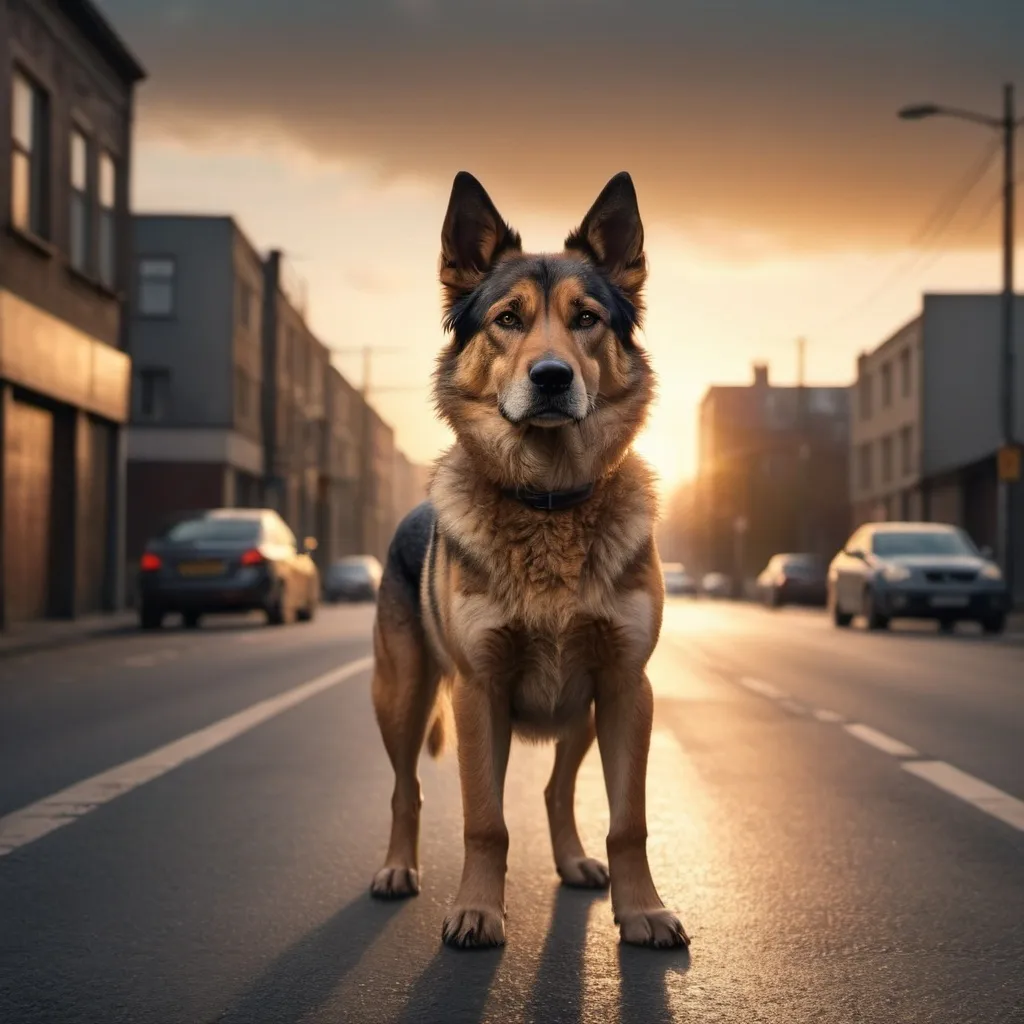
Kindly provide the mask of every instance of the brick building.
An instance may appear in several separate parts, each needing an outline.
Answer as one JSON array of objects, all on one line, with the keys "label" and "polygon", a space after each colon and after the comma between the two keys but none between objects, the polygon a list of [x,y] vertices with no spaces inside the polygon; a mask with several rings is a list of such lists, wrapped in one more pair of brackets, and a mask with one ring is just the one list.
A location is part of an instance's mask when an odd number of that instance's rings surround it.
[{"label": "brick building", "polygon": [[129,416],[130,364],[123,306],[132,273],[129,206],[134,89],[145,76],[141,66],[93,4],[2,0],[0,6],[0,106],[8,126],[0,159],[0,203],[6,228],[0,242],[0,626],[47,617],[66,617],[119,607],[122,599],[125,426]]}]

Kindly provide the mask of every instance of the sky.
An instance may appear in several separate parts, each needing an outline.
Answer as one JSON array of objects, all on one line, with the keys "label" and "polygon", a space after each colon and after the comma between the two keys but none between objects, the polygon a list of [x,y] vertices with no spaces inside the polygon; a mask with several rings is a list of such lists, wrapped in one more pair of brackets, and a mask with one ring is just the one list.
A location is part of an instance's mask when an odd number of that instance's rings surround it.
[{"label": "sky", "polygon": [[133,197],[136,210],[233,213],[258,249],[283,248],[309,289],[311,323],[357,385],[362,363],[349,349],[375,346],[370,393],[410,458],[427,462],[450,440],[430,409],[429,375],[443,339],[436,276],[441,224],[454,173],[470,169],[532,250],[558,249],[612,173],[628,169],[637,187],[650,265],[645,341],[661,380],[658,401],[641,444],[669,489],[696,471],[696,407],[710,383],[745,383],[753,361],[768,361],[775,382],[794,381],[797,337],[804,336],[808,381],[841,384],[852,379],[857,352],[874,347],[918,311],[922,290],[993,290],[999,285],[999,138],[986,128],[948,119],[902,122],[895,112],[908,102],[933,101],[998,115],[1004,81],[1024,82],[1024,4],[1011,0],[615,0],[101,0],[100,6],[150,72],[138,95]]}]

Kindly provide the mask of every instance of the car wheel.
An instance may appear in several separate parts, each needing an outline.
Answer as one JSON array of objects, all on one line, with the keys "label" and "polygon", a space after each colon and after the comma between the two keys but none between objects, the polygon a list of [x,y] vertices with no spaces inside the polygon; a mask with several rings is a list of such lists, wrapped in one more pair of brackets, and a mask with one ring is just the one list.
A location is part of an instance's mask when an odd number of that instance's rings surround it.
[{"label": "car wheel", "polygon": [[852,614],[843,612],[840,608],[837,595],[832,594],[830,599],[833,622],[836,627],[841,628],[846,628],[851,625],[853,618]]},{"label": "car wheel", "polygon": [[955,632],[956,620],[947,618],[939,620],[939,631],[944,634],[951,634]]},{"label": "car wheel", "polygon": [[997,613],[984,619],[981,624],[984,633],[994,635],[1003,633],[1005,629],[1006,619],[1005,614]]},{"label": "car wheel", "polygon": [[888,628],[890,619],[877,611],[872,591],[869,589],[865,591],[863,604],[865,617],[867,622],[867,628],[872,631],[884,630]]},{"label": "car wheel", "polygon": [[273,602],[266,610],[267,623],[272,626],[280,626],[289,624],[294,620],[295,614],[292,606],[287,599],[286,587],[282,585]]},{"label": "car wheel", "polygon": [[198,629],[200,622],[200,614],[195,612],[183,613],[182,619],[184,628],[189,629]]},{"label": "car wheel", "polygon": [[139,624],[141,629],[146,631],[159,630],[162,626],[164,617],[163,613],[156,609],[143,605],[140,611],[139,618]]}]

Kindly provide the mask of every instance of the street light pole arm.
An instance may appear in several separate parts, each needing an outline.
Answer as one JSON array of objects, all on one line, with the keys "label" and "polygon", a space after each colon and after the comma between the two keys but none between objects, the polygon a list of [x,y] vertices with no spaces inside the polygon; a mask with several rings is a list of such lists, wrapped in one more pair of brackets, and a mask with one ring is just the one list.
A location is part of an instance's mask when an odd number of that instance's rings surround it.
[{"label": "street light pole arm", "polygon": [[940,106],[934,111],[938,115],[972,122],[998,129],[1004,127],[1004,122],[1002,118],[994,117],[959,108]]}]

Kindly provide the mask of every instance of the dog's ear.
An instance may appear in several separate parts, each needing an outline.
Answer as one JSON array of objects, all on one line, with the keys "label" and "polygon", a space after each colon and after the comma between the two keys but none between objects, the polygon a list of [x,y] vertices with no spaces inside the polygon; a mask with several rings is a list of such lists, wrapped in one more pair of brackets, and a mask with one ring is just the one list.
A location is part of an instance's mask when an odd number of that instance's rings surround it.
[{"label": "dog's ear", "polygon": [[442,231],[442,248],[440,266],[440,277],[449,307],[462,296],[473,290],[504,253],[521,250],[521,237],[503,219],[479,181],[467,172],[461,171],[455,177]]},{"label": "dog's ear", "polygon": [[565,249],[580,252],[593,263],[638,306],[646,277],[646,261],[644,251],[644,235],[635,188],[629,174],[623,171],[614,176],[606,185],[576,230],[570,233],[565,242]]}]

